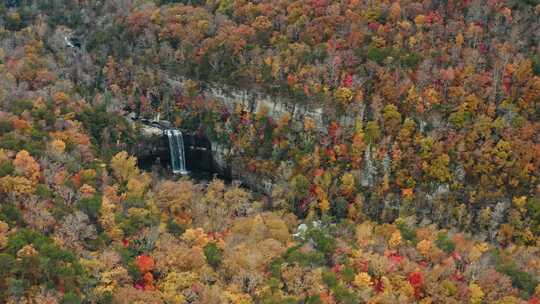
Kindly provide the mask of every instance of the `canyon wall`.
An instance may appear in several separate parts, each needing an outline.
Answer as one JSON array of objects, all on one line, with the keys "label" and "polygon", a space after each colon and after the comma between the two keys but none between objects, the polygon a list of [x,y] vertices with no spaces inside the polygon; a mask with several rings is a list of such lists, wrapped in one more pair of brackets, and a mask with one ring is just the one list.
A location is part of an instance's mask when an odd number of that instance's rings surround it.
[{"label": "canyon wall", "polygon": [[[310,117],[315,121],[318,128],[322,130],[324,126],[324,119],[322,107],[312,108],[301,105],[290,99],[280,96],[275,96],[251,90],[241,89],[226,85],[208,83],[204,83],[203,95],[208,98],[214,99],[223,103],[230,111],[234,110],[237,104],[241,104],[244,108],[253,113],[259,112],[263,106],[268,110],[268,116],[276,120],[288,113],[293,120],[302,121],[306,117]],[[188,78],[166,76],[170,85],[174,87],[186,88]]]}]

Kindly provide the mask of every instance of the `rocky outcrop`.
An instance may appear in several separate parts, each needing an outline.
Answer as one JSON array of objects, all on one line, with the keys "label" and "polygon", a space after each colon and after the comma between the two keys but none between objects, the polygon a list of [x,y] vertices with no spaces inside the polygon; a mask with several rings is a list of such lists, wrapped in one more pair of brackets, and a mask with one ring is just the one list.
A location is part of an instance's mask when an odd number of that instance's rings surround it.
[{"label": "rocky outcrop", "polygon": [[[183,142],[185,150],[186,164],[188,171],[201,171],[217,173],[223,176],[227,175],[229,170],[226,159],[227,150],[217,145],[213,145],[208,138],[193,133],[183,129]],[[166,121],[155,122],[153,121],[139,121],[137,125],[140,132],[141,138],[135,149],[134,154],[141,160],[153,162],[159,161],[163,164],[170,164],[170,154],[168,140],[165,131],[170,128],[170,123]]]},{"label": "rocky outcrop", "polygon": [[[200,136],[184,131],[184,142],[186,157],[186,162],[188,171],[196,170],[217,174],[223,178],[228,178],[238,180],[245,186],[256,192],[270,195],[273,187],[272,181],[268,180],[235,168],[231,164],[231,151],[225,146],[215,143],[210,142],[206,137]],[[156,122],[144,121],[139,124],[141,139],[134,152],[141,161],[154,162],[158,159],[165,165],[170,163],[170,158],[168,141],[165,131],[168,127],[168,122]]]},{"label": "rocky outcrop", "polygon": [[[253,90],[241,89],[231,86],[221,84],[205,83],[200,83],[203,88],[202,93],[205,97],[219,101],[232,112],[239,103],[243,108],[253,113],[259,112],[263,107],[266,108],[268,116],[276,120],[280,119],[283,115],[287,114],[295,121],[302,122],[307,117],[313,119],[318,130],[324,133],[326,123],[322,107],[305,106],[291,99],[280,96],[274,96]],[[237,179],[252,189],[260,193],[270,194],[273,188],[272,181],[268,180],[262,180],[260,177],[254,176],[242,171],[236,170],[230,166],[231,160],[231,152],[225,147],[215,143],[211,143],[210,147],[213,166],[221,172],[227,172],[232,178]],[[179,76],[173,76],[166,74],[162,78],[166,80],[171,87],[181,88],[187,91],[190,85],[187,78]],[[148,125],[141,129],[142,134],[147,137],[158,136],[163,132],[159,127]],[[343,126],[350,126],[354,125],[356,118],[356,114],[352,115],[345,114],[339,120]],[[368,184],[372,183],[373,170],[365,174],[364,178]],[[360,113],[360,120],[365,113],[363,104]]]},{"label": "rocky outcrop", "polygon": [[[315,122],[318,128],[322,129],[324,125],[323,115],[323,111],[322,107],[309,107],[299,104],[295,101],[281,96],[273,96],[253,90],[240,89],[227,85],[208,83],[203,83],[204,87],[203,95],[221,102],[231,111],[235,110],[236,104],[240,104],[246,109],[253,113],[260,111],[264,106],[268,111],[268,115],[276,120],[288,113],[292,119],[301,121],[306,117],[312,118]],[[187,88],[187,83],[188,79],[181,77],[174,77],[166,76],[170,85],[176,87]]]}]

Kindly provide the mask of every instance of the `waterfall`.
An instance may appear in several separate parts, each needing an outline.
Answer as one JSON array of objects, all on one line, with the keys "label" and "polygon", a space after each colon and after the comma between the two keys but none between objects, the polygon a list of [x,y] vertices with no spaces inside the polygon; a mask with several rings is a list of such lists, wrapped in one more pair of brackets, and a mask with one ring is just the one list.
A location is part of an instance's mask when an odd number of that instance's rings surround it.
[{"label": "waterfall", "polygon": [[183,139],[182,132],[179,130],[174,129],[170,129],[166,131],[167,136],[168,136],[172,170],[174,174],[181,174],[183,175],[189,173],[186,169],[185,160],[185,156]]}]

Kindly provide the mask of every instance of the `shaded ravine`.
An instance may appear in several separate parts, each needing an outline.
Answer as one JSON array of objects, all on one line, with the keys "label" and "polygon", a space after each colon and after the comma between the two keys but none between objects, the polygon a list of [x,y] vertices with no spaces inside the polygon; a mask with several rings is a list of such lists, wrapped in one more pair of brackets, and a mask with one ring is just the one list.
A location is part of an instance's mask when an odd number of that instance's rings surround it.
[{"label": "shaded ravine", "polygon": [[[180,130],[171,127],[169,121],[151,121],[143,120],[131,122],[138,122],[140,133],[139,143],[133,152],[138,157],[138,164],[141,169],[149,171],[156,170],[162,175],[177,178],[183,176],[188,176],[203,183],[217,177],[227,183],[234,182],[239,182],[241,186],[246,188],[256,194],[271,196],[273,186],[273,182],[234,167],[234,162],[231,156],[231,151],[222,145],[212,141],[206,136],[197,134],[188,130]],[[185,173],[178,172],[175,174],[174,169],[176,165],[170,156],[177,152],[171,153],[171,146],[175,147],[176,143],[171,144],[169,134],[173,130],[182,132],[182,143],[184,147],[185,159]]]}]

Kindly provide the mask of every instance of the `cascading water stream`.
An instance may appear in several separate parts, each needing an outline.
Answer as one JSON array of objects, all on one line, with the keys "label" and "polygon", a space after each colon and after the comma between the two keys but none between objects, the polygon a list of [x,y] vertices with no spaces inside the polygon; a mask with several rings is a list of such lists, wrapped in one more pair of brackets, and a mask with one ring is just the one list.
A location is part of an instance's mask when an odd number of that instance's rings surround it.
[{"label": "cascading water stream", "polygon": [[189,173],[186,169],[184,145],[182,131],[174,129],[170,129],[166,131],[167,136],[168,136],[172,170],[174,174],[181,174],[183,175]]}]

